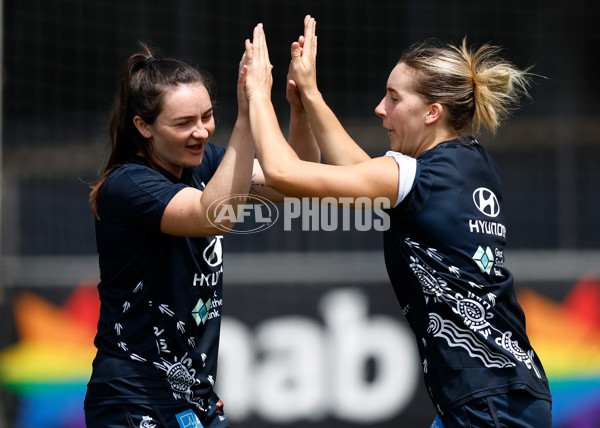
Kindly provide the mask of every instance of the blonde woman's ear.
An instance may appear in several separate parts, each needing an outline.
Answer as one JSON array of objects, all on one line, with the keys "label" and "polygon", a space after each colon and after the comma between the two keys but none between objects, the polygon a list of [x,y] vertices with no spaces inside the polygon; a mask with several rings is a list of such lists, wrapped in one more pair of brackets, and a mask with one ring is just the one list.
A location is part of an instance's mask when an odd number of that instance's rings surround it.
[{"label": "blonde woman's ear", "polygon": [[442,104],[438,103],[435,103],[431,104],[429,109],[425,117],[425,123],[428,124],[432,124],[439,120],[443,112],[444,108]]},{"label": "blonde woman's ear", "polygon": [[136,115],[133,119],[134,124],[138,130],[144,138],[150,138],[152,137],[152,133],[148,126],[148,124],[138,115]]}]

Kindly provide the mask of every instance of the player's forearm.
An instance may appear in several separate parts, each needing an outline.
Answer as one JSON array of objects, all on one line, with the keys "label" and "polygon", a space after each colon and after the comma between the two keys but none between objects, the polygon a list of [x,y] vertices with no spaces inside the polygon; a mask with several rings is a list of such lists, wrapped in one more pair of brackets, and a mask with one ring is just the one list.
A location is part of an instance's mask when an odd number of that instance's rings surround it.
[{"label": "player's forearm", "polygon": [[250,120],[256,155],[262,168],[265,178],[266,184],[276,190],[280,191],[281,185],[288,171],[293,171],[301,161],[285,139],[281,132],[277,118],[272,104],[268,98],[264,97],[255,97],[250,100]]},{"label": "player's forearm", "polygon": [[299,108],[295,106],[291,106],[290,116],[289,133],[288,141],[290,146],[296,153],[300,159],[312,162],[320,162],[321,158],[321,153],[310,125],[305,111],[303,108]]},{"label": "player's forearm", "polygon": [[361,149],[345,130],[340,122],[333,112],[325,102],[321,93],[317,91],[302,93],[302,99],[306,111],[307,117],[319,147],[326,162],[333,165],[351,165],[362,162],[370,158],[368,154]]},{"label": "player's forearm", "polygon": [[[218,200],[227,200],[227,197],[233,195],[247,195],[249,191],[254,157],[254,150],[251,138],[250,125],[248,117],[239,117],[235,124],[224,156],[217,170],[204,190],[202,197],[202,205],[206,207]],[[244,203],[244,198],[238,198],[228,201],[226,203],[235,205]]]}]

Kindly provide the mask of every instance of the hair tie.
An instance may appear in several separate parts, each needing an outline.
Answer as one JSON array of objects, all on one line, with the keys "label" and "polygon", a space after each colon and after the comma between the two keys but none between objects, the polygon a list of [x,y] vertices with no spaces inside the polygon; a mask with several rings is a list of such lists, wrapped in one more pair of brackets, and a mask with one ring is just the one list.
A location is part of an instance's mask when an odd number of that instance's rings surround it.
[{"label": "hair tie", "polygon": [[149,56],[144,62],[145,66],[146,66],[156,61],[158,61],[158,59],[152,56]]}]

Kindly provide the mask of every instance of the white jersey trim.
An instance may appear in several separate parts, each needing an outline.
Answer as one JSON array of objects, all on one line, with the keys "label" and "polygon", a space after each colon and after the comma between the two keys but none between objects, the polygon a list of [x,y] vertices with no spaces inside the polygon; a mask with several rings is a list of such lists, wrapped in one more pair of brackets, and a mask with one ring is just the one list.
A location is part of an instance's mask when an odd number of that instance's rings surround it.
[{"label": "white jersey trim", "polygon": [[394,158],[398,165],[399,169],[398,198],[394,208],[403,201],[412,188],[416,176],[417,166],[416,159],[402,154],[398,152],[388,151],[385,156]]}]

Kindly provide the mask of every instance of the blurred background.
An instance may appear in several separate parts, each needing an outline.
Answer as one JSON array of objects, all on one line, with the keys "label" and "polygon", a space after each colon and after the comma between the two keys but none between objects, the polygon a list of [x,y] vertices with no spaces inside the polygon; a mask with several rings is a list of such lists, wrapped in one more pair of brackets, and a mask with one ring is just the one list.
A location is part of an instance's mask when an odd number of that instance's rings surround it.
[{"label": "blurred background", "polygon": [[[84,427],[82,402],[95,350],[92,343],[98,312],[96,285],[98,277],[92,214],[87,201],[89,188],[108,158],[108,116],[120,68],[142,40],[160,51],[160,56],[180,58],[212,73],[218,84],[218,125],[212,142],[226,146],[237,111],[234,85],[244,42],[258,21],[265,25],[274,71],[273,98],[284,130],[287,125],[288,110],[284,93],[290,44],[303,32],[303,18],[308,12],[317,18],[319,88],[351,135],[373,156],[384,154],[390,142],[373,110],[385,93],[386,78],[405,47],[430,36],[458,44],[465,35],[472,44],[490,43],[501,46],[507,59],[538,74],[531,89],[533,101],[526,101],[494,138],[483,133],[479,138],[499,165],[503,179],[507,233],[506,265],[515,275],[518,295],[527,317],[529,335],[546,368],[554,397],[553,414],[555,427],[600,427],[600,136],[599,84],[600,3],[579,0],[483,1],[374,0],[234,1],[3,0],[1,26],[0,257],[0,427]],[[234,427],[428,427],[436,415],[422,385],[421,366],[415,345],[386,277],[379,231],[302,231],[299,223],[286,231],[281,222],[258,234],[233,234],[225,237],[225,297],[218,389]]]}]

